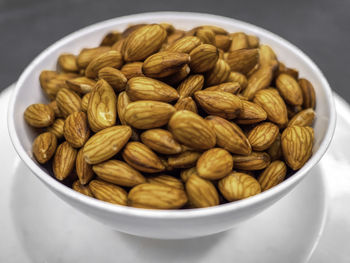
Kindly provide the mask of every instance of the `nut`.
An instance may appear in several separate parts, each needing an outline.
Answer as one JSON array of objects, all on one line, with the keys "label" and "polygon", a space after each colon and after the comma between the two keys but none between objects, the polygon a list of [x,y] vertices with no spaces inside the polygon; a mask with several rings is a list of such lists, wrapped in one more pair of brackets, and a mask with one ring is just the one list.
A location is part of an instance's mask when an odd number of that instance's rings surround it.
[{"label": "nut", "polygon": [[125,89],[126,85],[128,79],[126,77],[120,70],[110,67],[104,67],[98,71],[98,77],[101,79],[103,79],[117,92],[123,91]]},{"label": "nut", "polygon": [[173,135],[169,131],[162,129],[151,129],[142,133],[140,137],[142,142],[153,150],[161,154],[177,154],[181,152],[182,148],[180,144],[174,139]]},{"label": "nut", "polygon": [[279,129],[278,126],[270,122],[265,122],[256,126],[249,132],[248,139],[254,151],[263,151],[269,148],[276,139],[279,133]]},{"label": "nut", "polygon": [[287,103],[295,106],[302,105],[303,101],[303,96],[302,91],[298,83],[294,78],[287,74],[280,74],[276,80],[276,86],[279,91],[281,95]]},{"label": "nut", "polygon": [[208,44],[201,44],[195,48],[190,52],[191,62],[190,60],[190,65],[191,71],[196,73],[200,73],[208,71],[214,67],[219,57],[219,53],[216,47],[212,45]]},{"label": "nut", "polygon": [[201,90],[203,86],[204,82],[204,78],[203,76],[199,74],[195,74],[188,77],[180,84],[177,90],[180,97],[180,99],[192,96],[195,92]]},{"label": "nut", "polygon": [[26,109],[24,113],[24,118],[29,125],[36,128],[41,128],[50,126],[54,122],[55,118],[53,110],[47,105],[43,104],[33,104],[26,108]]},{"label": "nut", "polygon": [[50,160],[51,158],[54,154],[56,150],[57,144],[57,139],[55,135],[53,133],[49,132],[45,132],[37,136],[34,141],[33,144],[32,150],[35,158],[39,163],[43,164]]},{"label": "nut", "polygon": [[272,162],[267,168],[266,167],[260,176],[259,175],[258,182],[260,183],[262,192],[263,191],[265,191],[282,182],[285,178],[287,172],[287,168],[284,162],[282,161],[277,161],[279,160]]},{"label": "nut", "polygon": [[72,147],[68,142],[64,142],[58,146],[54,157],[52,166],[54,175],[58,180],[62,181],[68,177],[72,171],[73,170],[76,159],[77,154],[77,150]]},{"label": "nut", "polygon": [[98,180],[92,180],[89,184],[89,188],[93,194],[95,198],[96,198],[100,200],[114,204],[126,206],[127,204],[127,193],[124,189],[113,184],[108,183]]},{"label": "nut", "polygon": [[195,174],[192,174],[188,179],[185,186],[189,201],[194,207],[200,208],[214,206],[219,204],[219,198],[218,193],[213,183],[208,180],[202,178]]},{"label": "nut", "polygon": [[173,176],[165,175],[159,175],[157,176],[151,177],[147,179],[147,182],[152,184],[165,185],[179,189],[184,189],[184,186],[182,182],[178,179]]},{"label": "nut", "polygon": [[85,161],[84,157],[83,148],[81,148],[78,152],[76,159],[75,165],[76,171],[80,184],[84,185],[88,183],[93,178],[94,174],[92,168],[92,166]]},{"label": "nut", "polygon": [[266,168],[270,163],[271,159],[269,155],[267,153],[263,152],[253,152],[249,155],[243,156],[238,155],[234,155],[233,158],[234,164],[236,169],[239,169],[249,171],[260,170]]},{"label": "nut", "polygon": [[64,123],[63,132],[65,138],[67,142],[68,142],[75,148],[79,148],[83,146],[89,137],[90,133],[90,131],[87,122],[87,117],[85,113],[81,112],[74,112],[67,117]]}]

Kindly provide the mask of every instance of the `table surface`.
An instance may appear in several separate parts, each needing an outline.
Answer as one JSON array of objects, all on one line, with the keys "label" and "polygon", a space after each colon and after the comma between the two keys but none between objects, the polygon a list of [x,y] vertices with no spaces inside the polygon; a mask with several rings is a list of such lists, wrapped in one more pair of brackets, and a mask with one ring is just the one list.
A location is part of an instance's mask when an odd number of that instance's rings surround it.
[{"label": "table surface", "polygon": [[23,70],[30,62],[36,56],[44,49],[66,35],[88,25],[111,18],[131,14],[154,11],[184,11],[203,12],[226,16],[255,24],[282,36],[299,47],[314,60],[324,73],[332,88],[350,103],[350,89],[348,88],[349,70],[346,62],[350,61],[350,55],[348,43],[350,42],[350,18],[348,14],[350,7],[350,0],[311,0],[307,1],[301,0],[288,1],[270,0],[263,1],[255,0],[192,1],[184,0],[171,1],[153,0],[146,1],[134,0],[123,1],[107,0],[98,1],[92,0],[0,0],[0,30],[1,34],[0,47],[0,89],[4,88],[15,81]]}]

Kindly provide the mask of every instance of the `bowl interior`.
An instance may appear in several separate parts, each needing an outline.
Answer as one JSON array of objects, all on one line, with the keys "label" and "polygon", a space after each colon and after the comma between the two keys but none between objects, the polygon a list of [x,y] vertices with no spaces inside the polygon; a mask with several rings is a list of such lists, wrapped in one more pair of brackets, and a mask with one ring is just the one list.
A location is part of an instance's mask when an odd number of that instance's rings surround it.
[{"label": "bowl interior", "polygon": [[[289,179],[295,180],[313,166],[321,157],[325,151],[331,139],[335,124],[335,114],[331,91],[326,80],[320,71],[310,59],[297,48],[288,42],[277,36],[267,31],[252,25],[232,19],[205,14],[185,13],[165,12],[136,15],[118,18],[99,23],[76,32],[60,40],[44,51],[29,65],[18,81],[9,106],[9,129],[12,140],[17,151],[21,157],[36,174],[40,174],[47,173],[46,169],[36,163],[32,155],[31,149],[34,138],[37,133],[26,124],[23,117],[23,113],[27,106],[33,103],[42,102],[48,102],[40,88],[39,79],[39,75],[42,70],[49,69],[56,70],[56,62],[59,55],[64,52],[70,52],[76,54],[83,48],[97,46],[104,35],[111,30],[124,30],[129,24],[167,22],[172,23],[177,27],[183,29],[189,29],[195,26],[206,24],[216,25],[222,27],[231,32],[240,31],[258,36],[261,42],[270,45],[275,51],[279,60],[283,62],[289,67],[297,68],[300,72],[300,76],[306,78],[312,82],[315,88],[317,97],[317,106],[316,110],[317,118],[314,125],[315,131],[315,138],[314,155],[302,169]],[[288,184],[288,180],[275,188],[283,187],[283,184]]]}]

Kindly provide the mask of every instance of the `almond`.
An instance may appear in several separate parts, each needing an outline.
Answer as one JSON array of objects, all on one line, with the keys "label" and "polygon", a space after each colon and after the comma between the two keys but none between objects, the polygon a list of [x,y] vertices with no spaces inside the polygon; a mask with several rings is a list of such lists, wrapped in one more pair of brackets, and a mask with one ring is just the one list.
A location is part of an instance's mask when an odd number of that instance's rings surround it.
[{"label": "almond", "polygon": [[72,147],[68,142],[64,142],[58,146],[54,157],[52,166],[54,175],[58,180],[62,181],[69,176],[72,171],[73,170],[77,154],[77,150]]},{"label": "almond", "polygon": [[56,100],[51,101],[49,104],[46,104],[53,110],[55,117],[60,118],[60,117],[64,117],[62,113],[58,107],[57,104]]},{"label": "almond", "polygon": [[238,155],[234,155],[233,158],[234,164],[236,169],[239,169],[249,171],[260,170],[265,168],[269,165],[271,160],[269,155],[267,153],[263,152],[253,152],[249,155],[245,156]]},{"label": "almond", "polygon": [[74,112],[67,117],[65,121],[63,130],[65,139],[75,148],[79,148],[83,146],[89,137],[90,133],[90,131],[87,122],[87,117],[85,113],[81,112]]},{"label": "almond", "polygon": [[99,47],[93,48],[86,48],[82,49],[77,57],[77,64],[79,67],[80,68],[85,69],[94,58],[106,52],[111,50],[111,47],[103,46]]},{"label": "almond", "polygon": [[125,110],[124,117],[126,122],[133,127],[140,129],[146,129],[157,128],[166,125],[173,114],[175,113],[176,109],[171,105],[163,102],[153,101],[136,101],[138,102],[133,102],[128,105]]},{"label": "almond", "polygon": [[270,121],[275,123],[282,127],[286,125],[288,121],[287,110],[284,100],[281,97],[276,89],[270,88],[268,89],[262,90],[260,91],[255,95],[254,102],[259,105],[264,109],[267,114],[267,117]]},{"label": "almond", "polygon": [[[168,35],[167,42],[167,43],[169,46],[176,42],[178,40],[184,37],[185,33],[185,31],[176,29],[173,34]],[[171,50],[174,51],[176,50]]]},{"label": "almond", "polygon": [[255,195],[261,193],[261,188],[258,181],[253,177],[247,174],[243,173],[236,172],[232,172],[232,173],[220,180],[218,184],[219,189],[222,194],[225,198],[227,200],[231,202],[247,198]]},{"label": "almond", "polygon": [[263,191],[265,191],[273,187],[282,182],[285,178],[287,172],[287,168],[284,162],[282,161],[274,161],[266,168],[264,170],[260,176],[259,175],[258,182],[260,183],[262,192]]},{"label": "almond", "polygon": [[91,92],[86,94],[82,97],[81,102],[81,110],[86,113],[88,108],[89,100],[91,96],[92,93]]},{"label": "almond", "polygon": [[249,47],[248,39],[246,34],[242,32],[239,32],[231,34],[232,41],[231,44],[229,51],[232,51],[241,49],[245,49]]},{"label": "almond", "polygon": [[144,183],[146,184],[141,184],[135,187],[129,192],[128,197],[128,201],[129,205],[133,207],[153,209],[175,209],[180,208],[186,204],[188,199],[184,190],[172,187],[165,185],[149,183]]},{"label": "almond", "polygon": [[167,163],[170,168],[187,168],[195,166],[197,161],[201,155],[201,153],[196,151],[185,151],[179,154],[175,155],[173,155],[168,157]]},{"label": "almond", "polygon": [[281,95],[287,103],[295,106],[302,105],[303,101],[303,96],[302,91],[298,83],[294,78],[287,74],[281,74],[277,77],[276,82],[276,86]]},{"label": "almond", "polygon": [[216,47],[212,45],[208,44],[202,44],[194,48],[190,53],[191,60],[190,63],[190,67],[192,72],[196,73],[200,73],[208,71],[214,67],[219,57],[219,53]]},{"label": "almond", "polygon": [[128,81],[126,91],[129,97],[132,101],[145,100],[159,101],[166,102],[170,102],[175,100],[179,98],[178,92],[176,90],[165,83],[151,78],[145,77],[134,77]]},{"label": "almond", "polygon": [[32,150],[35,158],[39,163],[43,164],[50,160],[52,156],[53,156],[56,150],[57,144],[57,139],[55,135],[50,132],[46,132],[37,136],[34,141],[33,144]]},{"label": "almond", "polygon": [[122,125],[126,125],[126,123],[125,116],[124,118],[126,108],[131,101],[126,92],[124,91],[120,93],[119,93],[118,97],[117,106],[117,111],[119,119]]},{"label": "almond", "polygon": [[43,71],[40,75],[40,80],[41,86],[44,92],[50,100],[54,100],[55,99],[58,92],[63,88],[68,88],[65,80],[77,78],[78,76],[77,74],[69,73],[65,73],[57,74],[56,72],[56,76],[52,77],[52,74],[48,73],[47,74],[45,73],[49,71]]},{"label": "almond", "polygon": [[215,45],[215,34],[211,29],[207,28],[198,28],[195,32],[195,34],[194,35],[200,39],[202,43],[207,44]]},{"label": "almond", "polygon": [[69,88],[75,92],[79,94],[85,94],[91,92],[96,83],[97,82],[93,80],[85,77],[79,77],[77,78],[66,80],[66,83]]},{"label": "almond", "polygon": [[181,152],[182,150],[181,145],[175,140],[173,136],[169,131],[161,129],[151,129],[142,133],[140,137],[142,142],[153,150],[159,153],[164,154],[176,154]]},{"label": "almond", "polygon": [[170,45],[166,50],[172,52],[189,53],[195,48],[201,44],[201,40],[197,37],[193,36],[189,36],[181,38]]},{"label": "almond", "polygon": [[188,54],[184,53],[165,51],[159,52],[152,55],[145,60],[142,67],[142,72],[148,77],[157,78],[161,78],[169,76],[175,73],[181,69],[184,65],[190,63],[190,58]]},{"label": "almond", "polygon": [[103,38],[100,44],[100,46],[111,46],[117,41],[122,38],[122,34],[118,31],[110,31],[112,32],[108,32]]},{"label": "almond", "polygon": [[72,185],[73,190],[77,191],[78,192],[87,196],[93,197],[93,195],[91,191],[88,186],[85,186],[80,183],[78,179],[77,181],[75,181]]},{"label": "almond", "polygon": [[184,110],[192,111],[192,112],[196,113],[198,112],[196,103],[194,101],[191,97],[187,97],[185,98],[180,98],[174,106],[175,107],[177,111]]},{"label": "almond", "polygon": [[256,126],[250,131],[248,135],[248,139],[254,151],[263,151],[269,148],[276,139],[279,133],[279,129],[278,126],[270,122],[265,122]]},{"label": "almond", "polygon": [[174,113],[169,122],[169,129],[177,140],[181,143],[187,146],[191,147],[195,149],[202,150],[208,149],[214,147],[216,141],[215,134],[212,128],[208,126],[206,121],[198,115],[190,111],[182,110]]},{"label": "almond", "polygon": [[121,71],[125,76],[128,80],[134,77],[143,77],[144,75],[142,71],[143,62],[133,62],[131,63],[125,64],[121,69]]},{"label": "almond", "polygon": [[259,60],[259,56],[258,49],[238,49],[240,50],[235,50],[228,53],[226,60],[227,64],[230,66],[231,70],[245,74],[249,73],[257,64]]},{"label": "almond", "polygon": [[66,117],[72,113],[81,111],[81,99],[78,94],[73,91],[66,88],[62,88],[57,94],[56,99],[57,105],[60,111],[64,117]]},{"label": "almond", "polygon": [[100,70],[105,67],[110,67],[120,69],[123,64],[122,54],[118,51],[114,50],[110,50],[97,56],[93,59],[91,61],[88,65],[85,72],[86,77],[93,78],[97,77],[99,70]]},{"label": "almond", "polygon": [[248,43],[250,48],[258,48],[259,46],[259,38],[257,36],[253,35],[247,35],[247,37]]},{"label": "almond", "polygon": [[111,67],[105,67],[101,69],[100,69],[98,73],[98,77],[101,79],[103,79],[117,92],[123,91],[124,90],[126,86],[127,80],[126,76],[119,70]]},{"label": "almond", "polygon": [[180,174],[181,180],[185,183],[186,183],[189,177],[193,174],[197,174],[196,169],[196,167],[191,167],[193,168],[183,169],[181,170]]},{"label": "almond", "polygon": [[178,179],[173,176],[165,175],[160,175],[152,177],[151,177],[147,179],[147,182],[153,184],[161,185],[165,185],[179,189],[184,189],[184,186],[182,182]]},{"label": "almond", "polygon": [[210,91],[205,90],[201,91],[197,91],[195,94],[195,98],[202,108],[205,111],[209,114],[216,115],[228,119],[232,119],[236,118],[239,114],[242,107],[242,102],[237,96],[230,93],[218,91]]},{"label": "almond", "polygon": [[288,122],[288,126],[311,126],[313,122],[315,117],[315,113],[313,109],[311,108],[300,111]]},{"label": "almond", "polygon": [[253,124],[266,120],[267,116],[267,114],[263,108],[257,104],[249,101],[243,100],[241,100],[242,104],[242,107],[240,112],[235,122],[239,124]]},{"label": "almond", "polygon": [[78,152],[76,159],[75,166],[77,175],[79,179],[80,184],[84,185],[88,183],[93,177],[94,175],[92,168],[92,166],[85,161],[84,157],[83,148],[81,148]]},{"label": "almond", "polygon": [[206,83],[208,86],[213,85],[215,85],[223,83],[227,80],[230,74],[230,67],[226,62],[225,60],[219,58],[216,63],[215,66],[206,73]]},{"label": "almond", "polygon": [[109,160],[99,164],[94,165],[92,169],[98,176],[98,177],[107,182],[122,186],[128,187],[132,187],[142,183],[145,183],[146,181],[142,174],[141,174],[126,163],[122,161],[116,160]]},{"label": "almond", "polygon": [[240,92],[241,88],[239,83],[237,82],[226,82],[218,85],[212,86],[205,89],[205,91],[218,91],[227,92],[232,94],[236,94]]},{"label": "almond", "polygon": [[131,128],[127,126],[121,125],[119,126],[115,126],[101,130],[91,137],[85,144],[83,149],[85,161],[90,164],[97,164],[109,159],[118,153],[122,149],[129,139],[131,135]]},{"label": "almond", "polygon": [[165,167],[161,161],[158,157],[150,148],[143,144],[139,142],[129,142],[125,147],[122,153],[123,158],[129,165],[138,170],[143,172],[150,173],[161,172],[165,170]]},{"label": "almond", "polygon": [[37,128],[41,128],[50,126],[54,122],[55,118],[53,110],[47,105],[43,104],[33,104],[29,106],[25,110],[24,114],[24,118],[27,123],[31,126]]},{"label": "almond", "polygon": [[229,152],[244,155],[250,155],[252,150],[251,151],[251,146],[247,138],[239,127],[234,123],[228,121],[220,117],[216,116],[208,116],[206,119],[215,131],[216,135],[216,141],[217,145],[229,151]]},{"label": "almond", "polygon": [[306,108],[311,108],[315,109],[316,104],[316,100],[315,91],[311,83],[306,79],[301,78],[298,82],[300,87],[302,91],[303,97],[303,107]]},{"label": "almond", "polygon": [[108,183],[98,180],[92,180],[89,184],[89,188],[93,194],[95,198],[96,198],[100,200],[114,204],[126,206],[127,204],[127,193],[124,189],[113,184]]},{"label": "almond", "polygon": [[180,96],[180,98],[190,97],[191,96],[197,91],[201,90],[203,87],[204,82],[204,78],[203,76],[199,74],[195,74],[188,77],[181,83],[177,89],[178,93]]},{"label": "almond", "polygon": [[171,75],[161,79],[164,82],[170,85],[176,85],[180,83],[182,81],[189,75],[190,71],[190,68],[186,63],[180,70]]},{"label": "almond", "polygon": [[252,100],[257,92],[268,87],[272,81],[273,73],[270,67],[260,67],[257,71],[252,74],[248,80],[247,87],[243,91],[242,95],[247,97],[250,100]]},{"label": "almond", "polygon": [[246,88],[248,81],[245,75],[238,72],[231,72],[228,77],[226,81],[231,82],[238,82],[240,84],[241,90],[244,90]]},{"label": "almond", "polygon": [[313,137],[314,137],[313,133],[313,129],[310,127],[306,127],[292,126],[286,128],[283,132],[281,138],[281,142],[283,154],[284,157],[288,166],[294,170],[300,169],[312,155]]},{"label": "almond", "polygon": [[260,45],[259,50],[259,64],[263,67],[267,66],[268,67],[272,68],[276,68],[278,64],[277,56],[276,55],[270,46],[266,45]]},{"label": "almond", "polygon": [[215,35],[215,45],[217,48],[222,50],[226,52],[229,48],[231,44],[231,40],[232,41],[230,37],[226,35]]},{"label": "almond", "polygon": [[196,167],[198,175],[203,178],[210,180],[214,180],[221,179],[232,171],[233,165],[233,160],[231,155],[226,150],[219,148],[213,148],[203,153],[198,160]]},{"label": "almond", "polygon": [[166,30],[161,26],[156,24],[149,25],[143,26],[139,28],[134,31],[128,36],[124,42],[123,46],[122,51],[125,61],[141,61],[159,50],[165,40],[167,36]]},{"label": "almond", "polygon": [[55,135],[57,139],[61,139],[63,136],[64,119],[56,119],[54,123],[50,126],[47,129],[48,132],[50,132]]},{"label": "almond", "polygon": [[271,161],[274,161],[280,159],[282,156],[281,139],[281,134],[278,134],[277,138],[276,139],[270,147],[268,148],[267,152],[270,156],[271,157]]},{"label": "almond", "polygon": [[76,60],[76,56],[72,54],[66,53],[62,54],[61,54],[58,59],[58,63],[62,70],[68,72],[75,72],[79,70]]},{"label": "almond", "polygon": [[188,197],[189,201],[194,207],[199,208],[209,207],[212,206],[219,205],[219,196],[217,191],[213,183],[208,180],[202,178],[195,174],[192,174],[188,179],[186,182],[186,190]]},{"label": "almond", "polygon": [[105,80],[102,79],[97,82],[95,87],[91,94],[89,101],[87,112],[88,119],[90,127],[95,133],[101,130],[112,126],[116,124],[117,110],[116,108],[117,100],[115,93],[113,89]]}]

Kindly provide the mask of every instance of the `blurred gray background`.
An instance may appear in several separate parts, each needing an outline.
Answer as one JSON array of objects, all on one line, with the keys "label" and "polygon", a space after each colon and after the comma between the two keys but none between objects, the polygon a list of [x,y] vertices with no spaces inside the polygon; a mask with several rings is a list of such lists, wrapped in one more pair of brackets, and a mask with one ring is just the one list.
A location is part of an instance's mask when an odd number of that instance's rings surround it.
[{"label": "blurred gray background", "polygon": [[99,21],[125,15],[153,11],[182,11],[205,12],[229,17],[255,24],[280,35],[299,47],[314,60],[323,72],[334,90],[350,103],[350,93],[349,80],[350,70],[348,64],[350,60],[350,0],[296,0],[292,1],[272,0],[261,1],[257,0],[227,0],[223,1],[211,0],[192,1],[188,0],[149,0],[130,0],[126,1],[108,0],[73,0],[69,1],[57,0],[0,0],[0,89],[3,89],[15,81],[23,70],[30,62],[36,56],[44,49],[66,35],[76,30]]}]

